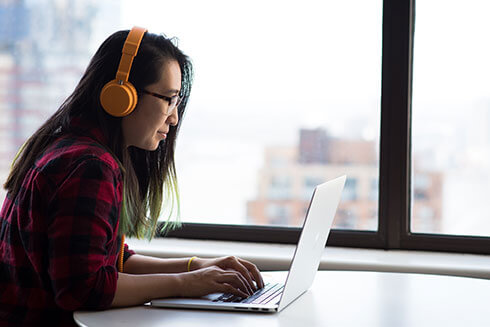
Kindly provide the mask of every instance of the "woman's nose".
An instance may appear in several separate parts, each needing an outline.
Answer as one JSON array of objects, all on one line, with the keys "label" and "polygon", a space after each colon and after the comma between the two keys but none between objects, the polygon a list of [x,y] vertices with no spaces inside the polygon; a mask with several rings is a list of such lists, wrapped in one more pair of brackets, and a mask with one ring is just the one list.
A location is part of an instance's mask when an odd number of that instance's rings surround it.
[{"label": "woman's nose", "polygon": [[168,119],[168,124],[172,126],[176,126],[177,125],[179,120],[178,113],[178,109],[176,108],[171,115],[168,116],[167,121]]}]

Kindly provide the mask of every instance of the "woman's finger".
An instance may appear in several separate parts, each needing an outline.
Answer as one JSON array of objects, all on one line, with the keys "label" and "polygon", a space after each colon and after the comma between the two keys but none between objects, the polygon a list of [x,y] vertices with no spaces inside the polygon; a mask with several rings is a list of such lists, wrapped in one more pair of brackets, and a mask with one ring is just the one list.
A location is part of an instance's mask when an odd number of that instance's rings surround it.
[{"label": "woman's finger", "polygon": [[247,284],[248,284],[250,288],[254,293],[257,289],[257,288],[252,280],[256,277],[253,276],[248,268],[241,263],[246,261],[238,258],[234,256],[230,256],[221,259],[219,265],[221,265],[223,269],[228,269],[230,268],[241,273],[243,277],[247,280]]},{"label": "woman's finger", "polygon": [[264,282],[260,272],[256,265],[248,261],[241,259],[239,259],[240,263],[246,268],[248,272],[250,272],[253,277],[253,278],[257,284],[258,288],[263,288],[264,286]]},{"label": "woman's finger", "polygon": [[236,271],[240,273],[245,279],[251,291],[254,292],[258,289],[257,288],[253,282],[253,278],[254,278],[250,271],[241,263],[240,259],[238,259],[233,263],[231,268]]},{"label": "woman's finger", "polygon": [[226,283],[231,285],[238,289],[242,290],[246,295],[246,297],[247,297],[253,294],[253,291],[248,287],[248,283],[240,273],[233,271],[226,271],[216,280],[221,283]]},{"label": "woman's finger", "polygon": [[231,285],[226,283],[221,283],[223,284],[218,284],[217,289],[218,287],[218,291],[224,293],[228,293],[233,294],[239,296],[243,298],[246,298],[250,295],[248,295],[240,289],[238,289]]}]

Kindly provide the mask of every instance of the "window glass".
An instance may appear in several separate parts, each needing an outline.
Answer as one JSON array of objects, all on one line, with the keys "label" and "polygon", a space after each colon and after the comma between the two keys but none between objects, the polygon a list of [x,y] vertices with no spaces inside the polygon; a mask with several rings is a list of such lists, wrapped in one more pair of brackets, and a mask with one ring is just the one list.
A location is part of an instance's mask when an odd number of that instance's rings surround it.
[{"label": "window glass", "polygon": [[[341,203],[335,224],[336,228],[377,229],[377,198],[372,196],[372,179],[378,180],[382,11],[382,2],[351,1],[347,2],[331,1],[249,1],[238,4],[225,1],[171,3],[172,12],[187,12],[188,8],[207,15],[188,15],[190,24],[184,24],[180,16],[175,16],[162,22],[159,16],[145,21],[172,35],[178,35],[184,48],[193,59],[196,67],[196,78],[192,97],[179,140],[177,152],[177,161],[182,200],[182,217],[184,221],[241,224],[264,224],[297,226],[301,224],[315,184],[346,174],[356,183],[356,198]],[[131,13],[135,17],[147,18],[148,13],[134,8]]]},{"label": "window glass", "polygon": [[[0,180],[1,186],[5,182],[14,156],[20,147],[46,119],[54,113],[64,100],[73,90],[83,73],[91,57],[100,43],[120,25],[121,12],[119,2],[114,0],[106,1],[50,1],[46,0],[14,1],[0,1]],[[2,203],[5,196],[3,186],[0,190],[0,196]]]},{"label": "window glass", "polygon": [[381,63],[382,1],[223,1],[120,1],[32,0],[0,2],[0,83],[1,111],[0,176],[5,181],[10,163],[18,148],[72,91],[99,44],[112,32],[138,24],[153,32],[179,37],[179,47],[192,58],[195,66],[195,83],[177,145],[176,161],[180,187],[182,220],[190,222],[297,226],[301,224],[315,184],[346,174],[349,186],[340,205],[335,224],[336,228],[377,229],[377,193],[373,196],[373,180],[378,181]]},{"label": "window glass", "polygon": [[490,21],[488,17],[490,2],[481,0],[455,1],[430,0],[417,2],[414,44],[412,123],[412,208],[411,230],[415,232],[490,236],[489,212],[490,174],[490,43],[486,41],[490,32]]}]

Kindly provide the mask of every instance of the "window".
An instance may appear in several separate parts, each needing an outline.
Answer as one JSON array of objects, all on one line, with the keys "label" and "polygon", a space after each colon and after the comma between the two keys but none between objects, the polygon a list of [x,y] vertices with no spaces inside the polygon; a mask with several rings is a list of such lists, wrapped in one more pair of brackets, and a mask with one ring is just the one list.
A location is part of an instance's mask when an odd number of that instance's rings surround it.
[{"label": "window", "polygon": [[348,176],[346,187],[329,240],[330,245],[490,253],[489,228],[485,225],[490,181],[488,171],[490,131],[488,85],[490,49],[484,41],[490,26],[484,14],[489,11],[484,1],[459,2],[435,0],[418,2],[415,20],[415,0],[385,1],[240,1],[98,1],[0,1],[0,178],[5,181],[10,163],[21,144],[61,103],[73,89],[99,44],[112,32],[135,25],[147,27],[150,31],[180,37],[179,45],[194,61],[196,72],[195,84],[179,140],[176,157],[181,190],[183,229],[170,235],[184,237],[279,242],[296,242],[313,185],[343,174]]},{"label": "window", "polygon": [[[196,66],[195,86],[179,139],[176,155],[182,201],[182,218],[184,222],[259,225],[275,225],[278,220],[269,215],[266,208],[278,200],[285,201],[291,208],[286,219],[292,227],[301,225],[305,216],[301,209],[311,198],[313,187],[304,187],[304,176],[314,175],[316,185],[344,174],[358,178],[378,178],[382,12],[381,1],[370,2],[360,1],[354,3],[313,1],[294,2],[274,1],[248,1],[230,5],[229,1],[211,1],[204,3],[192,2],[191,24],[184,22],[178,14],[163,21],[152,17],[141,3],[133,6],[128,17],[144,22],[150,29],[163,30],[182,39],[182,47],[193,59]],[[364,211],[349,216],[349,223],[343,224],[339,215],[336,221],[336,228],[363,228],[361,221],[374,220],[371,225],[377,225],[377,218]],[[183,12],[191,8],[188,3],[165,3],[171,12]],[[360,188],[357,197],[345,210],[350,210],[356,206],[355,202],[368,200],[368,188]],[[359,223],[352,223],[352,217],[357,217]],[[377,199],[370,202],[377,209]],[[360,23],[364,29],[355,28]]]},{"label": "window", "polygon": [[[417,2],[416,28],[414,38],[412,152],[413,181],[411,230],[415,232],[446,234],[490,236],[490,225],[489,221],[490,203],[488,199],[490,192],[490,84],[490,47],[487,42],[482,42],[490,31],[490,21],[486,18],[490,5],[486,1],[472,0],[462,2],[435,0]],[[437,15],[437,24],[433,24],[433,19]]]},{"label": "window", "polygon": [[[24,142],[59,106],[72,91],[82,74],[96,48],[91,42],[100,43],[113,29],[118,11],[117,2],[112,1],[114,13],[102,15],[105,4],[95,6],[93,2],[55,1],[43,0],[39,1],[0,1],[0,110],[2,117],[0,121],[0,178],[2,186],[7,176],[11,163],[17,151]],[[5,196],[5,190],[1,188],[0,192],[1,202]],[[102,24],[108,24],[103,29]]]}]

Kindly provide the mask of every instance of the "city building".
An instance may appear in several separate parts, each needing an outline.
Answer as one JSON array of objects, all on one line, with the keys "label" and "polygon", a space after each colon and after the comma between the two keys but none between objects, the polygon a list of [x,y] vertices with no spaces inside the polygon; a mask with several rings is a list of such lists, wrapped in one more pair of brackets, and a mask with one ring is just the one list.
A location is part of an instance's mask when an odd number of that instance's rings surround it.
[{"label": "city building", "polygon": [[[264,224],[298,226],[302,224],[313,190],[316,185],[344,174],[348,176],[334,224],[336,228],[377,230],[378,202],[378,179],[379,171],[376,147],[373,141],[343,139],[330,137],[324,129],[300,129],[299,145],[295,147],[276,146],[266,148],[264,165],[259,172],[257,194],[256,198],[247,202],[247,221],[251,224]],[[418,173],[414,186],[413,216],[417,218],[413,222],[438,230],[441,214],[442,174],[435,172]]]}]

